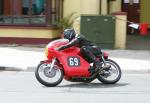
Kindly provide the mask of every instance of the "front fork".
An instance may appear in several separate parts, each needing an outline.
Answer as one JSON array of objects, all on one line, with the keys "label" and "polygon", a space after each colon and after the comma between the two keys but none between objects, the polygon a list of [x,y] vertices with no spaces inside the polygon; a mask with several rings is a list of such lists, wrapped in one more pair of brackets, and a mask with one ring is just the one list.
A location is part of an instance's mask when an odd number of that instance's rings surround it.
[{"label": "front fork", "polygon": [[104,65],[105,66],[106,66],[106,62],[104,57],[105,56],[101,55],[101,59]]},{"label": "front fork", "polygon": [[105,70],[109,70],[111,66],[112,65],[108,65],[106,62],[106,59],[108,59],[108,55],[107,57],[104,57],[104,55],[101,55],[101,59],[104,65],[103,70],[105,67]]},{"label": "front fork", "polygon": [[[56,58],[57,57],[53,58],[51,64],[47,65],[50,67],[49,72],[48,70],[49,74],[52,70],[56,62]],[[50,65],[51,66],[49,66],[49,65]]]}]

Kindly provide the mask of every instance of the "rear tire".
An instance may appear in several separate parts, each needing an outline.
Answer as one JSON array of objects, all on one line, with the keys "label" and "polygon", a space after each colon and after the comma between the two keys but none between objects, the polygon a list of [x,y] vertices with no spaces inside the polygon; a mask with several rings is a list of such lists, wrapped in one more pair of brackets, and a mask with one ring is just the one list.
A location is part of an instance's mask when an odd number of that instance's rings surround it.
[{"label": "rear tire", "polygon": [[[64,74],[62,69],[56,65],[54,65],[54,66],[51,73],[48,72],[49,68],[48,64],[49,66],[50,64],[43,62],[41,62],[37,67],[36,71],[35,72],[35,76],[38,81],[42,84],[48,87],[52,87],[57,86],[60,82],[61,84],[62,79],[63,81]],[[56,75],[57,76],[58,74],[58,78],[54,81],[52,81],[53,77],[54,79]]]},{"label": "rear tire", "polygon": [[[110,69],[108,70],[103,70],[101,74],[100,72],[97,76],[97,79],[103,83],[106,84],[113,84],[117,83],[120,79],[122,74],[120,67],[116,62],[110,59],[107,59],[106,62],[106,66],[107,64],[111,65]],[[114,74],[115,78],[111,78],[111,76],[113,76]]]}]

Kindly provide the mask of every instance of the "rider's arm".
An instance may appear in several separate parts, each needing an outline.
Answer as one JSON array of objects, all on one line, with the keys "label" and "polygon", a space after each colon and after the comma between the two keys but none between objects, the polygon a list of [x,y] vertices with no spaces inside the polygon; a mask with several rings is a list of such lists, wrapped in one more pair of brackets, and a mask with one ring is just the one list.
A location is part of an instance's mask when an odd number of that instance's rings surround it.
[{"label": "rider's arm", "polygon": [[66,45],[62,46],[56,49],[59,50],[57,51],[63,50],[70,47],[77,45],[79,42],[79,38],[76,38],[71,41]]}]

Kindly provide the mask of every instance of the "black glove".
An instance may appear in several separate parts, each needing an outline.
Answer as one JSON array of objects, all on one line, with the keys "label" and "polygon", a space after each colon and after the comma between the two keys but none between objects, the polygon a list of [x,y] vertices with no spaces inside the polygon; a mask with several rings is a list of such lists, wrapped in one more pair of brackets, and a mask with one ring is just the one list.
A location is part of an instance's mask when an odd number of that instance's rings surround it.
[{"label": "black glove", "polygon": [[60,51],[66,48],[63,46],[56,48],[57,51]]},{"label": "black glove", "polygon": [[54,50],[60,51],[60,48],[59,47]]}]

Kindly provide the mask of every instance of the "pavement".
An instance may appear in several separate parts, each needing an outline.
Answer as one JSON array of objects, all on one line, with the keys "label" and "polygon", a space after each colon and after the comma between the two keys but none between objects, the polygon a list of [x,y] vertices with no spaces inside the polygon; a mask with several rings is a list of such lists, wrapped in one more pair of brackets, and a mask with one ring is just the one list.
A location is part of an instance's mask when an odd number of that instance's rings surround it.
[{"label": "pavement", "polygon": [[[40,46],[24,45],[0,45],[0,70],[4,71],[34,71],[37,66],[41,60],[45,60],[46,58],[44,54],[44,49],[45,45]],[[106,49],[101,51],[107,51],[109,54],[110,59],[112,59],[118,63],[123,71],[125,72],[129,72],[150,73],[150,50],[121,50],[117,49],[109,50],[111,49]]]}]

